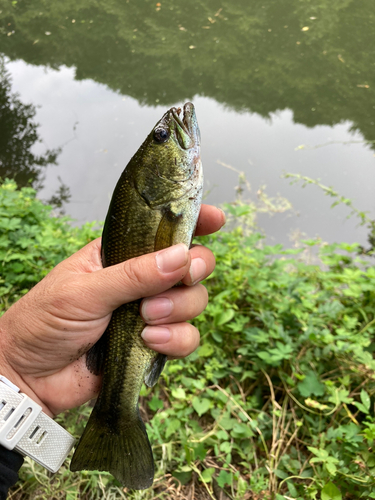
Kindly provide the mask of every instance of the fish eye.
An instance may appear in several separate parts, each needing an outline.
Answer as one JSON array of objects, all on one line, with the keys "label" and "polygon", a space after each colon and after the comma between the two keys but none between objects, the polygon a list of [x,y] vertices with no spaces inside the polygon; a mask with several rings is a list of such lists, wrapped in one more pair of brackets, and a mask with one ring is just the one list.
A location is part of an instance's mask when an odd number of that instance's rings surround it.
[{"label": "fish eye", "polygon": [[154,140],[155,138],[156,142],[161,143],[166,142],[168,139],[170,134],[169,133],[166,129],[162,128],[156,128],[154,132]]}]

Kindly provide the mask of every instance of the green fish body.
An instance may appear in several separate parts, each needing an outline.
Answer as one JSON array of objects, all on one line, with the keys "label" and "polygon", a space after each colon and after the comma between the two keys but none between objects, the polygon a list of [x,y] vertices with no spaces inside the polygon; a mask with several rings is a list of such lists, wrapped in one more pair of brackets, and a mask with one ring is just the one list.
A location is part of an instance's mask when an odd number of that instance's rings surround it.
[{"label": "green fish body", "polygon": [[[203,176],[200,155],[200,135],[193,104],[186,103],[182,114],[181,109],[171,108],[156,125],[127,166],[120,178],[114,192],[104,226],[102,238],[102,260],[104,268],[181,242],[190,247],[200,209],[203,185]],[[104,373],[101,391],[71,462],[71,470],[107,470],[126,487],[134,489],[144,489],[153,485],[154,465],[152,452],[144,424],[140,416],[138,406],[139,392],[144,381],[150,388],[156,383],[166,361],[166,356],[155,352],[145,346],[140,335],[145,325],[139,313],[140,300],[123,305],[115,310],[106,331],[96,345],[87,354],[87,365],[94,373]]]}]

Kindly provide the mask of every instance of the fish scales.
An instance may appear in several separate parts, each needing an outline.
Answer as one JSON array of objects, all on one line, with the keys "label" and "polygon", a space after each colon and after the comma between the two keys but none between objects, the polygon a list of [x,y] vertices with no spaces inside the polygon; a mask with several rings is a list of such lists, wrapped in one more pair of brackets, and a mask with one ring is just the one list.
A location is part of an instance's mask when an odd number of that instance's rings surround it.
[{"label": "fish scales", "polygon": [[[182,115],[180,109],[171,108],[156,125],[127,166],[116,185],[104,225],[102,239],[102,262],[105,267],[180,243],[190,246],[200,210],[203,185],[203,176],[200,158],[200,135],[193,104],[186,102]],[[145,325],[139,313],[140,304],[139,300],[121,306],[113,312],[109,325],[100,340],[87,354],[87,366],[94,372],[103,374],[102,388],[89,420],[72,459],[71,470],[103,470],[111,472],[125,487],[136,489],[145,489],[152,485],[154,472],[152,451],[138,407],[139,394],[144,380],[150,388],[155,384],[165,364],[166,356],[156,353],[145,346],[140,335]]]}]

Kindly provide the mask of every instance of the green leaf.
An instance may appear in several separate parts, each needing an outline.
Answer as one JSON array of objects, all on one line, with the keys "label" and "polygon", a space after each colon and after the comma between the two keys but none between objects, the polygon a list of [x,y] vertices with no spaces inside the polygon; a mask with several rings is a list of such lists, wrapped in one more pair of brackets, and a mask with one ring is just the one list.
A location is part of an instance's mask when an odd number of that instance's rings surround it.
[{"label": "green leaf", "polygon": [[221,427],[226,430],[232,430],[234,425],[237,423],[237,420],[233,419],[235,418],[227,417],[223,417],[222,419],[221,417],[220,423]]},{"label": "green leaf", "polygon": [[215,468],[211,467],[212,468],[208,468],[202,471],[201,476],[202,480],[207,483],[210,482],[215,471]]},{"label": "green leaf", "polygon": [[172,472],[172,476],[174,477],[183,485],[187,484],[191,479],[192,475],[192,470],[189,470],[185,471],[174,471]]},{"label": "green leaf", "polygon": [[210,344],[206,343],[208,344],[204,344],[197,349],[197,353],[199,357],[208,357],[212,355],[214,351],[214,347]]},{"label": "green leaf", "polygon": [[179,399],[186,399],[186,394],[184,389],[179,387],[172,389],[172,391],[171,392],[173,397]]},{"label": "green leaf", "polygon": [[279,469],[276,469],[275,472],[275,474],[278,478],[283,479],[287,478],[290,475],[288,474],[284,471]]},{"label": "green leaf", "polygon": [[223,339],[222,335],[220,333],[213,331],[212,330],[211,334],[215,341],[219,343],[222,343]]},{"label": "green leaf", "polygon": [[321,492],[321,500],[342,500],[342,495],[339,489],[331,482],[328,482],[324,487]]},{"label": "green leaf", "polygon": [[235,311],[232,309],[227,309],[219,314],[216,318],[215,316],[215,324],[216,326],[220,326],[224,324],[229,322],[234,316],[235,315]]},{"label": "green leaf", "polygon": [[337,463],[340,461],[335,457],[329,456],[329,454],[327,450],[322,448],[318,449],[314,447],[308,447],[309,451],[310,451],[316,455],[317,456],[313,458],[309,461],[312,463],[316,463],[321,462],[335,464],[333,463]]},{"label": "green leaf", "polygon": [[353,402],[353,398],[349,397],[349,390],[347,389],[337,389],[335,388],[332,392],[328,399],[328,400],[336,405],[338,405],[341,403],[352,404]]},{"label": "green leaf", "polygon": [[316,375],[313,371],[309,371],[306,375],[303,381],[298,383],[297,387],[301,395],[306,398],[310,397],[311,395],[320,396],[324,395],[325,391],[325,386],[321,383]]},{"label": "green leaf", "polygon": [[193,446],[194,454],[195,459],[199,458],[202,462],[205,458],[207,453],[207,449],[205,447],[203,443],[198,443],[197,445]]},{"label": "green leaf", "polygon": [[363,405],[364,404],[357,402],[352,403],[359,409],[362,413],[369,414],[369,412],[368,408]]},{"label": "green leaf", "polygon": [[363,389],[362,388],[360,395],[361,400],[364,406],[367,410],[371,410],[370,409],[371,402],[370,397],[367,392]]},{"label": "green leaf", "polygon": [[224,452],[225,453],[230,453],[232,450],[232,446],[230,442],[226,441],[220,444],[220,451]]},{"label": "green leaf", "polygon": [[249,485],[249,482],[240,476],[239,475],[237,482],[237,497],[238,499],[245,498],[245,494],[248,489]]},{"label": "green leaf", "polygon": [[224,488],[225,485],[231,485],[233,481],[233,474],[224,470],[221,470],[219,475],[217,478],[217,482],[220,487],[220,488]]},{"label": "green leaf", "polygon": [[244,423],[238,423],[238,422],[234,424],[233,429],[231,433],[232,436],[237,437],[244,437],[248,438],[254,436],[254,434],[250,427]]},{"label": "green leaf", "polygon": [[157,397],[154,395],[150,401],[149,400],[148,405],[151,410],[156,412],[158,409],[162,409],[164,405],[162,400],[161,400]]},{"label": "green leaf", "polygon": [[330,475],[334,476],[336,474],[337,470],[336,466],[332,462],[328,461],[325,464],[325,466]]},{"label": "green leaf", "polygon": [[222,429],[216,432],[216,436],[221,440],[228,440],[229,438],[229,434],[224,430]]},{"label": "green leaf", "polygon": [[295,486],[294,485],[292,481],[286,481],[289,492],[292,496],[296,498],[298,495],[298,493]]},{"label": "green leaf", "polygon": [[177,418],[173,418],[169,420],[168,423],[166,430],[166,438],[168,438],[177,430],[181,427],[181,421]]},{"label": "green leaf", "polygon": [[205,398],[200,398],[196,396],[197,397],[194,397],[192,401],[192,405],[194,409],[198,414],[200,416],[207,412],[211,405],[211,403],[209,399]]}]

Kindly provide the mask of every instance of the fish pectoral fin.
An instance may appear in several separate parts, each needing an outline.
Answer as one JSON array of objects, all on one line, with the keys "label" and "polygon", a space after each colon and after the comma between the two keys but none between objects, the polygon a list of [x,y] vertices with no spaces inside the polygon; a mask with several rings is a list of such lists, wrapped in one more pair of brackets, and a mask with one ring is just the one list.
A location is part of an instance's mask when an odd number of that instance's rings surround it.
[{"label": "fish pectoral fin", "polygon": [[104,332],[97,342],[87,351],[86,356],[86,365],[89,371],[95,375],[101,375],[104,369],[105,349],[106,344],[105,340],[106,332]]},{"label": "fish pectoral fin", "polygon": [[178,228],[183,219],[183,214],[176,214],[168,208],[164,213],[162,218],[159,224],[155,239],[155,245],[154,249],[157,251],[171,246],[175,243],[176,235],[178,231]]},{"label": "fish pectoral fin", "polygon": [[162,371],[165,365],[167,360],[167,356],[159,353],[154,358],[151,363],[149,370],[146,372],[144,380],[145,384],[149,387],[153,387],[157,382]]}]

